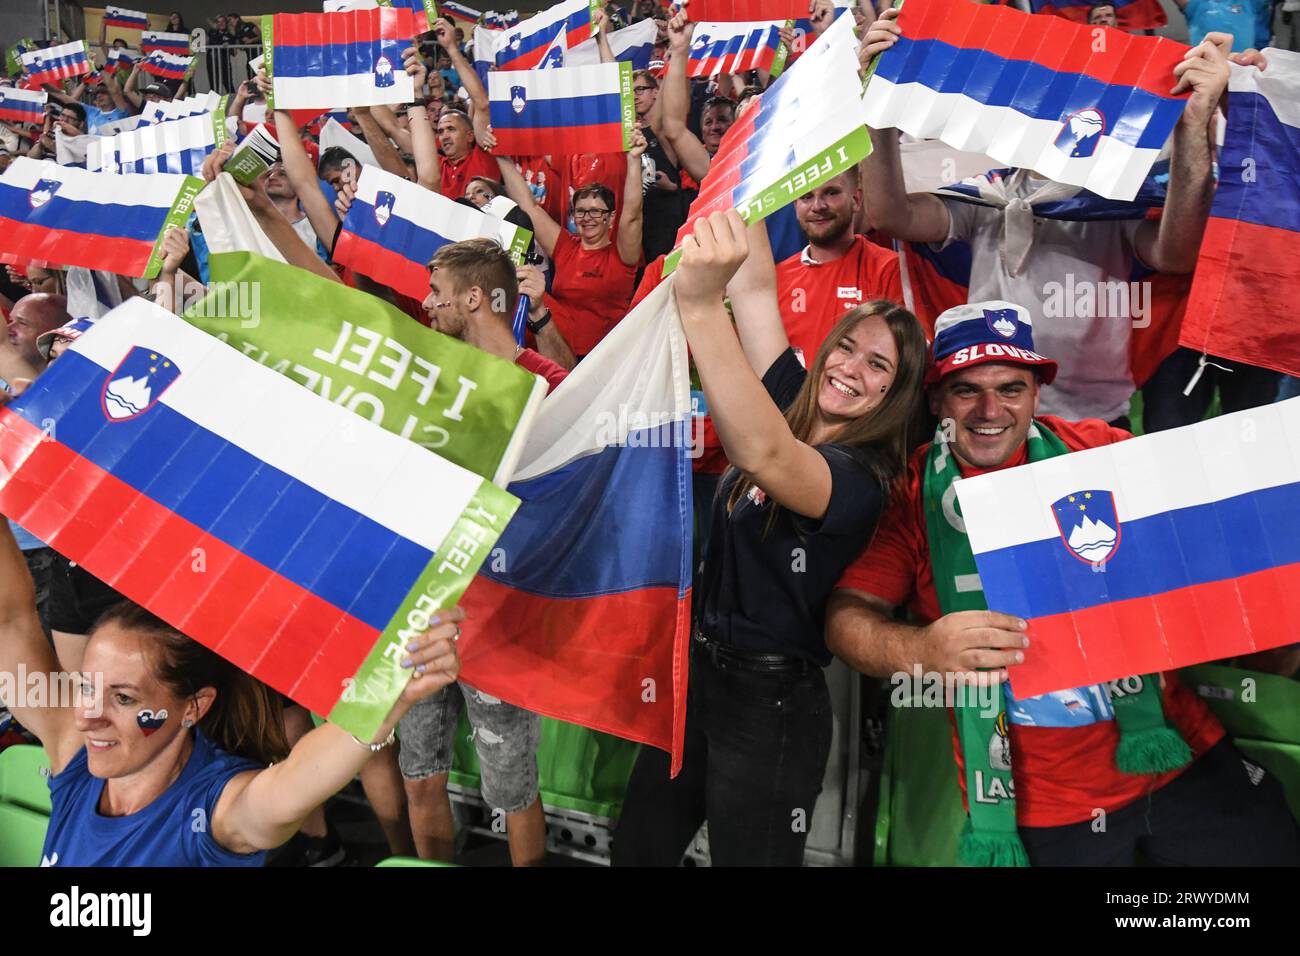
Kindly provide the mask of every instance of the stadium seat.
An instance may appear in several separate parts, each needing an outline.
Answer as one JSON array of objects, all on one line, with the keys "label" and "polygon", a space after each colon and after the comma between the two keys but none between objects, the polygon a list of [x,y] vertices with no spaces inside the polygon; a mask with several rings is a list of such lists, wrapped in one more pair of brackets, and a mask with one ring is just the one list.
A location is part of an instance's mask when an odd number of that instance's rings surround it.
[{"label": "stadium seat", "polygon": [[14,804],[48,816],[51,810],[51,801],[48,783],[48,758],[43,748],[37,745],[18,745],[9,747],[0,752],[0,803]]},{"label": "stadium seat", "polygon": [[0,867],[33,867],[39,865],[49,819],[45,814],[14,804],[0,803]]},{"label": "stadium seat", "polygon": [[408,857],[395,856],[387,858],[377,863],[376,867],[386,868],[401,867],[455,867],[457,864],[441,861],[434,861]]}]

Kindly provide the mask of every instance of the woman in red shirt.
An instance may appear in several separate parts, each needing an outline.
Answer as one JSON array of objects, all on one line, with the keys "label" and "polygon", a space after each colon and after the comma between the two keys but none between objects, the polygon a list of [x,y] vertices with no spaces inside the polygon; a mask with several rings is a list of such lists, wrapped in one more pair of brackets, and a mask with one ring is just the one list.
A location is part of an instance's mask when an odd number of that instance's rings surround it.
[{"label": "woman in red shirt", "polygon": [[632,147],[627,154],[628,169],[617,230],[610,229],[615,211],[615,196],[608,188],[595,183],[576,190],[571,200],[578,235],[570,234],[538,204],[510,158],[497,157],[507,193],[533,221],[536,240],[555,264],[555,277],[545,301],[558,328],[577,358],[582,359],[625,316],[634,288],[634,281],[641,260],[643,191],[640,159],[647,145],[640,131],[634,133]]}]

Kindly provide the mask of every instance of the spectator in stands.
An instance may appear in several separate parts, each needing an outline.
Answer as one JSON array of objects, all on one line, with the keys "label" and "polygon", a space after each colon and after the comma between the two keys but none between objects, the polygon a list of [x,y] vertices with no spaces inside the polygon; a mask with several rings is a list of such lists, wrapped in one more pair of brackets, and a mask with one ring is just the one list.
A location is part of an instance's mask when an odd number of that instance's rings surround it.
[{"label": "spectator in stands", "polygon": [[[762,223],[748,230],[732,210],[697,221],[674,277],[678,308],[714,423],[731,464],[713,504],[710,540],[695,586],[686,733],[681,774],[670,780],[668,754],[643,746],[634,769],[612,849],[616,865],[675,865],[707,816],[711,861],[718,865],[799,865],[830,749],[832,730],[831,703],[822,670],[832,660],[823,638],[824,605],[840,575],[870,539],[893,480],[904,468],[926,360],[924,335],[914,316],[891,303],[874,301],[841,317],[805,372],[789,345],[777,306],[775,271]],[[729,294],[736,328],[723,303]]]},{"label": "spectator in stands", "polygon": [[1272,0],[1174,0],[1186,18],[1190,44],[1198,45],[1211,33],[1225,34],[1231,38],[1231,49],[1236,52],[1269,46],[1271,34],[1273,7]]},{"label": "spectator in stands", "polygon": [[642,216],[641,156],[646,148],[645,137],[638,131],[633,134],[632,148],[626,155],[627,173],[616,235],[611,236],[611,221],[615,211],[615,196],[606,187],[595,184],[576,189],[572,199],[577,236],[563,229],[536,201],[511,159],[497,157],[507,193],[534,223],[536,241],[555,264],[555,277],[545,301],[561,334],[579,361],[625,316],[641,262]]},{"label": "spectator in stands", "polygon": [[691,38],[695,24],[686,19],[686,14],[680,13],[673,17],[668,26],[670,56],[661,94],[661,117],[663,137],[675,152],[680,166],[692,179],[691,188],[696,189],[707,173],[712,156],[716,153],[722,137],[735,121],[735,104],[723,97],[711,97],[705,101],[700,118],[700,136],[696,137],[687,126],[691,96],[687,68]]},{"label": "spectator in stands", "polygon": [[[1125,417],[1134,386],[1128,365],[1132,319],[1101,314],[1047,317],[1044,302],[1050,288],[1069,272],[1076,284],[1105,288],[1108,283],[1128,283],[1135,261],[1154,271],[1177,274],[1193,270],[1213,193],[1209,127],[1228,81],[1227,38],[1214,33],[1174,69],[1170,87],[1191,94],[1174,134],[1166,203],[1160,220],[1076,221],[1034,218],[1029,229],[1015,227],[1027,203],[1059,187],[1029,170],[1016,170],[999,181],[1005,194],[1005,207],[967,203],[926,193],[906,193],[896,130],[871,131],[873,151],[863,164],[863,185],[868,219],[873,227],[898,240],[941,244],[968,242],[972,255],[970,299],[1001,299],[1024,304],[1030,311],[1040,346],[1061,361],[1061,375],[1043,394],[1044,410],[1071,418],[1097,417],[1110,422]],[[900,34],[896,9],[888,9],[871,26],[859,51],[863,63],[894,44]]]},{"label": "spectator in stands", "polygon": [[[966,793],[966,775],[958,774],[975,825],[962,858],[975,866],[1026,860],[1030,865],[1134,865],[1138,852],[1157,865],[1294,865],[1300,861],[1300,834],[1276,781],[1241,758],[1208,708],[1172,672],[1135,677],[1112,685],[1077,688],[1018,700],[1002,689],[1008,667],[1024,660],[1026,621],[992,610],[959,574],[975,566],[963,524],[947,506],[955,480],[1125,440],[1131,436],[1096,419],[1074,422],[1039,414],[1041,385],[1051,382],[1058,365],[1036,351],[1029,310],[1001,300],[961,306],[944,313],[936,322],[928,395],[931,410],[943,424],[934,441],[913,454],[905,481],[867,549],[847,570],[829,604],[826,634],[829,648],[855,670],[878,676],[916,673],[950,679],[982,670],[1005,717],[988,716],[987,735],[960,745],[965,751],[954,771],[976,759],[987,761],[980,794]],[[1118,769],[1121,736],[1144,729],[1162,738],[1147,745],[1145,768]],[[980,824],[976,810],[1013,801],[1020,837]],[[1117,717],[1114,699],[1147,693],[1146,717]],[[992,782],[991,772],[1014,770],[1014,787]],[[908,607],[911,622],[902,624],[892,613],[899,605]]]},{"label": "spectator in stands", "polygon": [[1088,12],[1087,23],[1091,25],[1106,27],[1118,27],[1118,19],[1115,4],[1109,0],[1099,0],[1092,4]]},{"label": "spectator in stands", "polygon": [[231,51],[223,48],[235,44],[236,38],[228,27],[229,20],[224,14],[208,20],[207,43],[209,47],[222,47],[222,49],[210,49],[207,54],[207,67],[212,90],[221,93],[228,92],[234,84],[231,72]]}]

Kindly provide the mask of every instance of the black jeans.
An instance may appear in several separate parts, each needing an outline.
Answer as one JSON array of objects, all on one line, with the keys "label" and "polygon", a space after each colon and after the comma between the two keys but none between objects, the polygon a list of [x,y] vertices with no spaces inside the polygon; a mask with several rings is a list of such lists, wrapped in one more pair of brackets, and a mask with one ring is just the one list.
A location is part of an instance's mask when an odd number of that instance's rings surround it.
[{"label": "black jeans", "polygon": [[822,670],[813,666],[804,674],[753,673],[715,665],[708,654],[692,645],[683,766],[677,778],[669,780],[669,755],[655,748],[643,746],[631,776],[612,847],[613,865],[676,866],[702,823],[708,819],[710,856],[714,866],[767,865],[799,866],[829,754],[832,729],[830,697]]},{"label": "black jeans", "polygon": [[1166,866],[1300,866],[1300,828],[1289,811],[1281,785],[1272,775],[1246,760],[1226,738],[1207,752],[1177,778],[1154,793],[1105,816],[1103,831],[1094,820],[1048,828],[1020,827],[1019,832],[1032,866],[1134,866],[1138,851],[1152,864]]},{"label": "black jeans", "polygon": [[1233,370],[1227,373],[1208,365],[1190,395],[1184,397],[1183,390],[1196,371],[1200,353],[1181,347],[1163,361],[1151,378],[1142,386],[1144,431],[1148,433],[1199,422],[1205,417],[1217,385],[1222,410],[1225,414],[1272,403],[1277,396],[1281,373],[1272,370],[1209,356],[1206,360]]}]

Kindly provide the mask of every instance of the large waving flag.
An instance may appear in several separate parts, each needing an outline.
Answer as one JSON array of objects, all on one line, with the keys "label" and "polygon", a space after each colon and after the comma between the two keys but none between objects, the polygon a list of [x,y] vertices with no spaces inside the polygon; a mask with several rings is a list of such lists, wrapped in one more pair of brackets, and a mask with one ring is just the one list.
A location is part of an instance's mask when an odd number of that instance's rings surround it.
[{"label": "large waving flag", "polygon": [[[634,70],[648,69],[657,37],[656,21],[649,18],[608,34],[607,41],[616,61],[631,63]],[[593,37],[567,51],[565,66],[578,66],[595,65],[601,62],[597,40]]]},{"label": "large waving flag", "polygon": [[454,604],[512,516],[517,502],[491,483],[373,425],[138,297],[96,323],[21,397],[0,412],[0,508],[93,574],[262,681],[361,737],[374,734],[410,675],[399,664],[404,646],[438,608]]},{"label": "large waving flag", "polygon": [[1105,43],[1097,43],[1093,30],[1060,18],[1034,16],[1004,7],[973,4],[965,0],[931,0],[903,5],[898,18],[903,37],[879,57],[865,95],[870,126],[880,129],[894,127],[918,137],[939,139],[958,149],[986,153],[1004,164],[1030,169],[1059,182],[1082,186],[1109,199],[1132,199],[1183,113],[1188,94],[1172,97],[1173,71],[1189,48],[1168,39],[1105,31]]},{"label": "large waving flag", "polygon": [[591,13],[601,0],[562,0],[564,1],[493,37],[493,59],[498,69],[518,71],[530,69],[538,65],[556,37],[563,31],[566,45],[570,48],[592,37]]},{"label": "large waving flag", "polygon": [[700,23],[696,25],[689,54],[688,75],[692,77],[711,77],[721,74],[735,74],[753,70],[773,70],[781,45],[779,33],[785,22],[765,23]]},{"label": "large waving flag", "polygon": [[197,94],[178,99],[144,104],[139,116],[139,126],[145,126],[207,113],[218,112],[225,113],[229,97],[210,91],[207,93]]},{"label": "large waving flag", "polygon": [[100,139],[88,146],[86,158],[87,170],[126,174],[179,173],[201,176],[204,159],[227,139],[225,113],[212,112],[147,126]]},{"label": "large waving flag", "polygon": [[1293,643],[1300,609],[1300,431],[1299,399],[1210,419],[1200,423],[957,482],[960,507],[990,609],[1021,616],[1030,623],[1025,663],[1010,668],[1011,683],[1018,698],[1172,669]]},{"label": "large waving flag", "polygon": [[47,95],[45,91],[28,90],[12,87],[0,87],[0,119],[15,123],[42,123],[44,116],[44,108],[47,101]]},{"label": "large waving flag", "polygon": [[[870,141],[864,125],[865,115],[858,93],[860,83],[852,18],[841,18],[825,31],[793,67],[783,73],[724,135],[699,194],[677,236],[678,244],[693,231],[696,218],[735,207],[748,222],[757,221],[806,193],[809,189],[859,163],[870,151]],[[674,268],[679,254],[674,251],[665,262],[665,274]]]},{"label": "large waving flag", "polygon": [[671,751],[679,768],[685,712],[692,551],[689,447],[691,414],[687,349],[669,282],[664,282],[627,316],[543,403],[509,490],[521,500],[520,509],[498,545],[504,560],[488,564],[462,600],[468,616],[460,646],[464,679],[480,690],[531,710]]},{"label": "large waving flag", "polygon": [[145,56],[141,63],[141,69],[145,72],[158,77],[175,81],[183,80],[189,75],[195,59],[194,55],[189,54],[177,55],[161,50],[155,50]]},{"label": "large waving flag", "polygon": [[806,17],[809,11],[809,4],[803,0],[688,0],[683,4],[691,20],[701,23],[785,21]]},{"label": "large waving flag", "polygon": [[274,84],[268,107],[287,109],[329,109],[409,102],[415,97],[411,78],[403,69],[402,55],[413,37],[430,29],[429,14],[405,8],[383,8],[331,13],[277,14],[262,17],[265,71]]},{"label": "large waving flag", "polygon": [[429,261],[438,249],[452,242],[481,237],[495,238],[518,262],[527,248],[532,232],[463,205],[376,167],[364,166],[358,181],[356,195],[345,219],[334,250],[335,260],[376,279],[410,298],[423,299],[429,294]]},{"label": "large waving flag", "polygon": [[623,152],[630,148],[635,122],[631,63],[616,63],[538,71],[493,71],[488,77],[491,125],[500,154],[519,156],[552,154],[567,155],[578,152]]},{"label": "large waving flag", "polygon": [[144,31],[148,26],[148,17],[146,13],[110,5],[106,7],[103,19],[104,26],[139,30]]},{"label": "large waving flag", "polygon": [[[1167,16],[1158,0],[1114,0],[1119,30],[1141,30],[1158,28],[1167,25]],[[1086,24],[1093,3],[1079,0],[1028,0],[1033,13],[1055,14],[1076,22]]]},{"label": "large waving flag", "polygon": [[20,58],[27,73],[27,81],[33,85],[57,84],[60,80],[86,74],[90,69],[83,40],[42,49],[34,49],[22,54]]},{"label": "large waving flag", "polygon": [[61,166],[52,162],[19,157],[0,178],[0,251],[54,262],[116,272],[127,276],[153,278],[161,268],[160,239],[169,226],[183,226],[192,210],[193,201],[204,182],[192,176],[158,173],[151,176],[126,176]]},{"label": "large waving flag", "polygon": [[188,57],[191,52],[190,40],[187,34],[152,31],[144,31],[141,38],[141,53],[148,54],[155,51],[161,51],[178,56]]},{"label": "large waving flag", "polygon": [[[1210,354],[1300,376],[1300,324],[1295,317],[1295,291],[1300,288],[1300,54],[1271,48],[1266,51],[1267,69],[1233,66],[1227,127],[1219,159],[1220,178],[1202,243],[1180,344]],[[1249,315],[1242,309],[1249,302]]]}]

